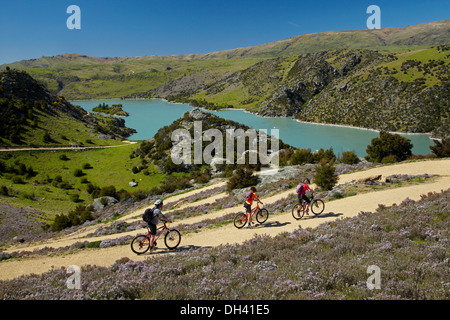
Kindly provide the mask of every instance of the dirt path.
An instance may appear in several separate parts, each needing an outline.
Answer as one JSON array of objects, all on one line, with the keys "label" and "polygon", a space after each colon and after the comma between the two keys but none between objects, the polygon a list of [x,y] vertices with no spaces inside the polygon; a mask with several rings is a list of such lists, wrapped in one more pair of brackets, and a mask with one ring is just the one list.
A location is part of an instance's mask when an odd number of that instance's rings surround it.
[{"label": "dirt path", "polygon": [[107,148],[111,148],[127,146],[131,144],[135,144],[138,142],[136,141],[123,140],[125,144],[117,145],[96,146],[92,146],[82,147],[74,146],[48,147],[25,147],[13,148],[15,147],[9,148],[0,148],[0,152],[19,151],[30,151],[45,150],[49,151],[50,150],[58,151],[56,150],[81,150],[90,149]]},{"label": "dirt path", "polygon": [[[400,202],[407,198],[414,200],[419,200],[421,195],[430,192],[438,192],[450,188],[450,159],[423,161],[386,166],[340,176],[339,183],[344,183],[379,174],[386,176],[394,174],[433,174],[441,176],[429,183],[384,190],[367,193],[326,203],[325,213],[317,217],[313,216],[306,216],[298,221],[293,219],[290,212],[281,213],[270,215],[268,221],[262,225],[258,225],[251,229],[237,229],[231,224],[211,229],[207,229],[197,233],[190,233],[183,236],[180,250],[202,247],[211,247],[228,243],[241,243],[252,238],[256,234],[266,234],[272,236],[284,232],[291,232],[301,226],[302,228],[315,227],[321,223],[339,218],[352,217],[363,211],[375,211],[379,204],[390,205]],[[161,242],[157,251],[151,255],[147,254],[140,256],[133,254],[128,245],[98,249],[85,249],[73,254],[67,254],[53,257],[43,256],[21,259],[11,259],[0,262],[0,279],[9,279],[32,273],[40,274],[52,268],[59,268],[63,266],[76,265],[80,266],[88,264],[102,266],[109,266],[122,257],[128,257],[133,260],[142,260],[168,252]],[[242,210],[241,206],[220,210],[208,214],[181,220],[173,224],[174,228],[179,223],[189,224],[209,218],[218,217],[237,210]],[[57,240],[31,247],[21,247],[20,250],[27,250],[45,245],[54,247],[67,245],[79,241],[82,233],[75,236]],[[287,190],[270,197],[263,199],[266,204],[272,203],[287,196],[291,196],[295,199],[294,190]],[[83,240],[93,241],[120,237],[128,234],[135,235],[141,232],[133,231],[132,232],[88,239],[83,237]],[[189,193],[172,197],[168,201],[177,201],[188,195],[203,191],[204,189],[194,190]],[[124,219],[129,219],[133,213],[129,213]],[[196,205],[196,203],[186,204],[185,209],[190,205]],[[7,251],[13,251],[18,248],[12,248]],[[217,184],[208,187],[213,189]]]}]

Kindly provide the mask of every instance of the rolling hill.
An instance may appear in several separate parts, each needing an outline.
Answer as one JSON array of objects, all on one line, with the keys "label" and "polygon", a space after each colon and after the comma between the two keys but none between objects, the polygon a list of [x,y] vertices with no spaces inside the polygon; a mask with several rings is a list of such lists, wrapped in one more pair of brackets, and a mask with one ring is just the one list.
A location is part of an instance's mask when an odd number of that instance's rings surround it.
[{"label": "rolling hill", "polygon": [[92,146],[116,144],[135,131],[125,127],[123,119],[89,114],[82,108],[71,104],[62,96],[54,94],[47,90],[45,86],[39,83],[26,72],[8,69],[0,73],[1,84],[0,89],[0,113],[2,120],[0,131],[0,146],[6,147],[23,146]]},{"label": "rolling hill", "polygon": [[78,99],[149,96],[150,91],[172,80],[199,73],[205,78],[214,81],[220,75],[245,69],[262,60],[280,57],[288,57],[329,50],[356,49],[373,49],[390,52],[398,52],[450,43],[450,19],[401,28],[387,28],[376,30],[358,30],[325,32],[304,35],[251,47],[240,48],[203,54],[197,54],[162,56],[148,55],[137,57],[91,57],[81,54],[63,54],[58,56],[27,60],[1,66],[0,70],[8,67],[24,70],[40,81],[44,82],[52,92],[62,94],[68,99]]}]

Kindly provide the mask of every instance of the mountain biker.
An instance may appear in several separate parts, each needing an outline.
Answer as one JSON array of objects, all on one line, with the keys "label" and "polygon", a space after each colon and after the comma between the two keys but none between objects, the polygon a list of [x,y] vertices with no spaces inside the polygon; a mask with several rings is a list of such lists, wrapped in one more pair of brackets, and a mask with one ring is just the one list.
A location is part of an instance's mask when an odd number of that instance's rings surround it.
[{"label": "mountain biker", "polygon": [[251,190],[247,192],[245,197],[244,206],[246,210],[248,225],[247,227],[251,227],[251,208],[253,201],[254,200],[255,200],[259,203],[263,204],[259,199],[256,194],[255,192],[257,191],[255,187],[251,187],[250,189]]},{"label": "mountain biker", "polygon": [[298,196],[299,203],[301,204],[303,199],[307,204],[305,212],[308,216],[309,214],[309,206],[311,202],[311,200],[307,197],[305,193],[309,190],[314,193],[316,193],[316,191],[315,191],[309,187],[310,181],[310,179],[309,178],[305,178],[305,180],[296,187],[296,191]]},{"label": "mountain biker", "polygon": [[153,210],[153,217],[149,223],[148,223],[150,231],[150,244],[151,250],[155,248],[156,246],[156,240],[155,242],[156,236],[156,226],[160,220],[162,220],[171,223],[171,221],[161,212],[163,205],[163,201],[159,199],[154,203],[155,207]]}]

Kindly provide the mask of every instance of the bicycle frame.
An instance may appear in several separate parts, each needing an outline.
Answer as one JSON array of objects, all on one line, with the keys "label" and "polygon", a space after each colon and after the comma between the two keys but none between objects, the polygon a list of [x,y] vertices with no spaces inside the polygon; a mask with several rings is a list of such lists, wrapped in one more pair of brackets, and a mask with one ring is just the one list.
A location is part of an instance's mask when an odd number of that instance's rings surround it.
[{"label": "bicycle frame", "polygon": [[[260,208],[258,203],[255,208],[252,209],[250,213],[250,217],[253,218],[253,217]],[[246,213],[247,215],[247,212]]]},{"label": "bicycle frame", "polygon": [[[157,241],[162,233],[169,228],[166,225],[166,223],[164,223],[163,226],[157,228],[156,231],[155,240],[153,241]],[[148,226],[146,226],[148,233],[145,235],[150,238],[152,236],[150,232],[150,230]]]},{"label": "bicycle frame", "polygon": [[314,194],[312,194],[310,198],[310,202],[308,204],[303,198],[299,203],[299,205],[304,208],[306,208],[306,205],[309,205],[313,203],[314,198]]}]

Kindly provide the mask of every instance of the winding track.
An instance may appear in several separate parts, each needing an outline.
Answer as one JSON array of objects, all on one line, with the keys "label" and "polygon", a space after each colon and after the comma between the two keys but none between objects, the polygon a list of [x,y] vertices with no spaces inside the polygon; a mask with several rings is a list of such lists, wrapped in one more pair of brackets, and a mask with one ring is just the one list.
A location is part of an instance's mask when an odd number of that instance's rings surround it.
[{"label": "winding track", "polygon": [[[450,187],[450,159],[442,159],[404,163],[370,169],[340,176],[339,183],[344,183],[375,175],[389,176],[395,174],[436,174],[438,178],[428,183],[366,193],[326,203],[325,213],[317,217],[307,216],[298,221],[293,219],[290,212],[279,213],[275,215],[270,215],[266,223],[262,225],[258,225],[251,229],[237,229],[231,224],[194,233],[183,235],[179,249],[183,250],[202,247],[211,247],[229,243],[241,243],[252,238],[256,234],[260,235],[265,234],[273,236],[283,232],[292,232],[300,226],[304,228],[315,227],[321,223],[339,218],[356,216],[360,211],[375,211],[379,204],[390,205],[394,203],[399,203],[408,197],[413,200],[419,200],[421,195],[430,192],[440,192]],[[0,262],[0,280],[10,279],[33,273],[40,274],[45,272],[52,268],[68,267],[70,265],[82,266],[87,264],[102,266],[109,266],[122,257],[127,257],[133,260],[144,260],[150,257],[170,252],[161,244],[155,253],[138,256],[133,253],[128,245],[96,249],[85,249],[73,254],[64,254],[53,257],[45,256],[38,256],[30,258],[11,259]],[[10,252],[18,250],[33,250],[47,246],[56,248],[69,245],[78,241],[93,241],[117,238],[128,234],[133,235],[140,233],[138,230],[130,232],[93,238],[80,238],[93,231],[99,226],[92,226],[78,232],[64,237],[33,244],[22,244],[8,250]],[[175,227],[180,223],[190,224],[209,218],[219,217],[228,213],[243,210],[242,205],[234,207],[215,211],[204,215],[188,218],[176,222],[171,226]],[[208,188],[214,188],[226,182],[222,181],[201,189],[195,190],[168,198],[167,201],[178,201],[188,196],[193,195]],[[285,197],[296,198],[293,190],[288,190],[263,199],[264,203],[269,204]],[[187,208],[211,201],[226,195],[218,194],[191,204],[184,204],[181,208]],[[121,218],[121,220],[127,221],[141,214],[145,208],[141,208]]]}]

